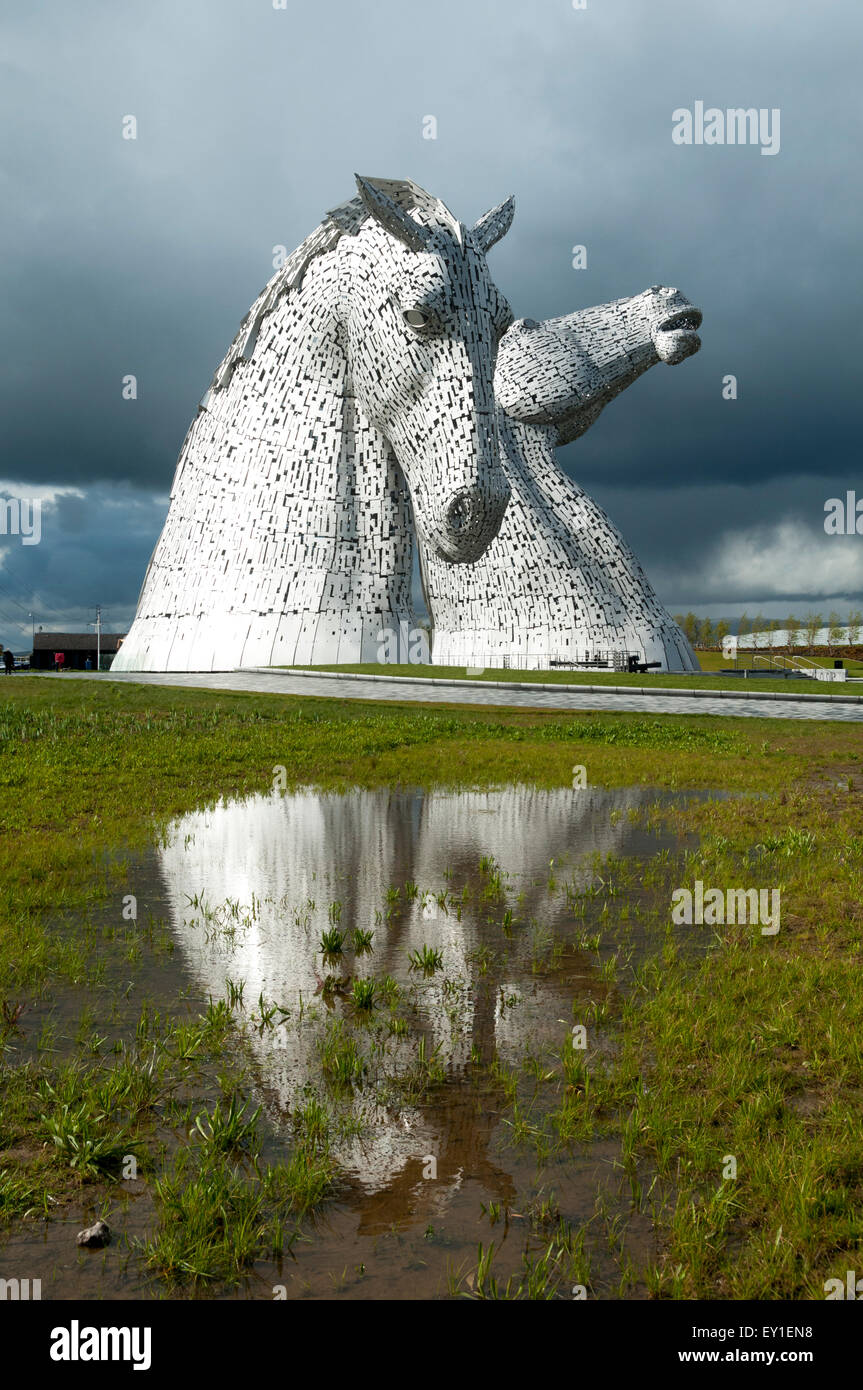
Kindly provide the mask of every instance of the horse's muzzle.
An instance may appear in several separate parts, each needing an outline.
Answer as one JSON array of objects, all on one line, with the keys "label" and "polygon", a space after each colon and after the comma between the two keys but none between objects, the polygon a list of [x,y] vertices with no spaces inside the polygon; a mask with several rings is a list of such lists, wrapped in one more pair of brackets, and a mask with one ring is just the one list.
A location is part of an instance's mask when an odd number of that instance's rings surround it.
[{"label": "horse's muzzle", "polygon": [[655,326],[652,336],[654,347],[660,359],[667,364],[676,365],[700,349],[701,341],[698,332],[702,322],[702,312],[681,297],[677,296],[678,306]]}]

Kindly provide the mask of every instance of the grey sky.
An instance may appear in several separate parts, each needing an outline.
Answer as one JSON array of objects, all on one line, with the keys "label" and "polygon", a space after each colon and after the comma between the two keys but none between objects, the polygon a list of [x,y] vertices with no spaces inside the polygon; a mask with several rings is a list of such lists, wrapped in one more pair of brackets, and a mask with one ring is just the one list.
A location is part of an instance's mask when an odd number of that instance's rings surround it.
[{"label": "grey sky", "polygon": [[[203,391],[253,297],[272,274],[272,246],[298,244],[330,206],[353,194],[353,172],[416,179],[469,222],[512,191],[518,204],[513,229],[489,257],[493,275],[517,314],[543,318],[664,283],[678,286],[704,311],[703,351],[677,368],[657,367],[612,405],[585,437],[562,453],[566,468],[610,510],[672,611],[689,604],[712,612],[856,604],[863,588],[863,537],[825,537],[823,501],[863,482],[855,445],[860,310],[858,170],[860,7],[849,0],[817,5],[787,0],[730,0],[710,8],[682,0],[593,0],[576,12],[569,1],[290,0],[282,12],[269,0],[19,1],[5,5],[2,19],[0,289],[5,370],[0,378],[0,477],[23,493],[44,492],[43,540],[37,547],[0,535],[0,640],[22,647],[30,609],[44,626],[80,625],[100,600],[113,626],[126,626],[162,520],[178,451]],[[676,146],[671,139],[672,111],[695,103],[781,109],[781,150],[769,158],[752,146]],[[121,377],[138,376],[139,400],[121,400]],[[587,245],[588,270],[572,270],[571,247]],[[722,400],[724,374],[738,377],[739,399]],[[137,117],[138,140],[121,139],[121,120]],[[437,117],[438,139],[421,136],[426,115]]]}]

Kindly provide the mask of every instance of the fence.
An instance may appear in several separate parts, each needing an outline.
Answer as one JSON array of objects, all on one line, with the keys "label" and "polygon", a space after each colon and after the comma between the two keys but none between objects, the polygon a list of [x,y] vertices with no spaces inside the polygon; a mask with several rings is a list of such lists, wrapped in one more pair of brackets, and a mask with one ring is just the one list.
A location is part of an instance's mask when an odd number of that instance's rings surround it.
[{"label": "fence", "polygon": [[470,669],[542,670],[567,669],[604,669],[625,672],[630,668],[630,662],[643,662],[643,654],[620,650],[591,652],[586,650],[579,653],[532,653],[513,655],[503,655],[499,653],[478,653],[465,662]]}]

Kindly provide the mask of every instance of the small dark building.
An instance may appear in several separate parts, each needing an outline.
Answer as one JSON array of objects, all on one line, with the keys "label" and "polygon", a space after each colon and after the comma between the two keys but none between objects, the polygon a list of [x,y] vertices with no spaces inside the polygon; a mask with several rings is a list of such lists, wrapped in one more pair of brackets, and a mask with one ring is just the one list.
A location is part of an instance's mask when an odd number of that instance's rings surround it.
[{"label": "small dark building", "polygon": [[[74,669],[84,669],[89,657],[95,671],[97,662],[97,645],[95,633],[63,633],[38,631],[34,637],[34,648],[31,658],[31,670],[53,670],[55,666],[55,654],[63,653],[62,666]],[[103,632],[100,639],[101,669],[109,669],[115,655],[126,634],[107,633]]]}]

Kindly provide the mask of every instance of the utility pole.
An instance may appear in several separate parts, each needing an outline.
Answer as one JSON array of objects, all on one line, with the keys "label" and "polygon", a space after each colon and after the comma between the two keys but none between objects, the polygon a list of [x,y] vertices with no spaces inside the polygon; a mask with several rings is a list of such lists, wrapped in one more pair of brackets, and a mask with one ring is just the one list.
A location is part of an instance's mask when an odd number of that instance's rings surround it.
[{"label": "utility pole", "polygon": [[101,621],[101,606],[97,604],[96,611],[96,618],[95,623],[87,624],[95,627],[97,642],[97,659],[96,670],[100,671],[101,645],[100,641],[102,624]]}]

